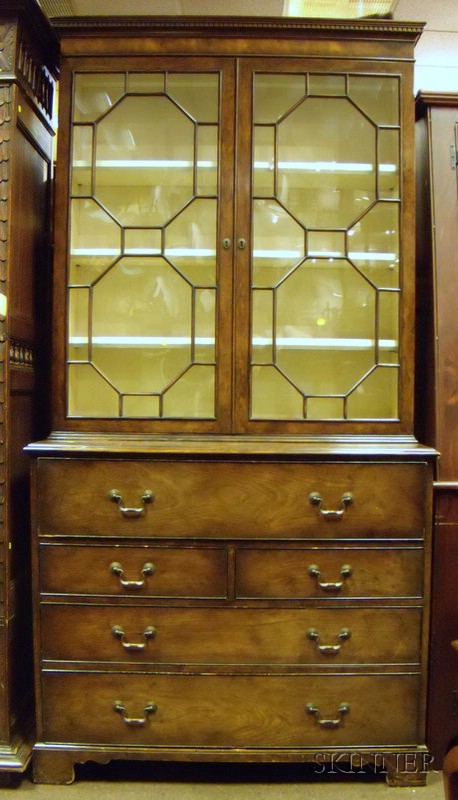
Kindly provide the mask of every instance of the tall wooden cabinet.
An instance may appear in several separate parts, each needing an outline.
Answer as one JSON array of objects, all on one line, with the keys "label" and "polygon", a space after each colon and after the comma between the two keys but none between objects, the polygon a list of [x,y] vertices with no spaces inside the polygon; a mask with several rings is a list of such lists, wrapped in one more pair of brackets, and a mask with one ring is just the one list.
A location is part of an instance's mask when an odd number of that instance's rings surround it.
[{"label": "tall wooden cabinet", "polygon": [[434,445],[440,451],[435,488],[435,516],[436,522],[433,608],[431,638],[431,672],[429,696],[429,744],[439,766],[448,748],[458,737],[458,605],[456,596],[458,513],[458,365],[457,352],[458,330],[453,298],[458,290],[458,181],[457,160],[458,138],[458,94],[422,93],[416,99],[417,189],[417,250],[419,285],[419,312],[424,322],[419,329],[418,389],[424,400],[418,403],[420,433],[424,441]]},{"label": "tall wooden cabinet", "polygon": [[31,636],[29,517],[29,463],[22,449],[32,438],[46,433],[48,426],[43,419],[43,386],[37,385],[37,370],[44,358],[42,335],[45,311],[43,288],[49,286],[50,232],[50,194],[53,95],[58,53],[58,42],[34,2],[1,0],[0,7],[0,428],[0,773],[22,772],[29,761],[33,739],[31,720],[33,714]]},{"label": "tall wooden cabinet", "polygon": [[54,326],[53,431],[28,449],[33,454],[35,646],[38,739],[34,754],[36,781],[70,782],[75,762],[116,758],[209,761],[298,762],[331,757],[373,762],[396,784],[421,783],[426,779],[425,711],[433,451],[413,437],[414,227],[412,58],[421,25],[383,21],[340,21],[125,18],[63,21],[56,25],[63,53],[56,207]]}]

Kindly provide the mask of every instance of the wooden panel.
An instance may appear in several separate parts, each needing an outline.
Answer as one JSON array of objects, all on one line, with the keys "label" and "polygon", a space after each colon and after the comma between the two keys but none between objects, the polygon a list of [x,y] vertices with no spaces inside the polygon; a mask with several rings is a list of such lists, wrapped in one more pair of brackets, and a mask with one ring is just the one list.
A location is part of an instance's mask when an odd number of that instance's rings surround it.
[{"label": "wooden panel", "polygon": [[[269,549],[263,550],[249,549],[239,551],[237,555],[237,596],[248,598],[285,598],[404,597],[421,597],[423,589],[423,549],[403,549],[377,548],[377,551],[352,548],[330,549]],[[346,578],[342,571],[346,566],[350,566],[350,575]],[[321,576],[316,577],[310,567],[318,567]],[[319,582],[329,585],[325,588],[320,588]],[[335,584],[334,590],[329,584]]]},{"label": "wooden panel", "polygon": [[[427,485],[428,472],[425,464],[330,463],[322,464],[256,463],[116,461],[112,460],[40,459],[38,468],[40,484],[38,503],[39,530],[42,534],[150,536],[313,537],[422,537],[425,532],[425,512],[429,504]],[[119,491],[126,506],[140,507],[140,498],[146,489],[154,494],[153,500],[137,518],[123,516],[108,495],[113,488]],[[310,493],[320,493],[325,510],[340,511],[344,493],[352,493],[353,501],[342,515],[330,519],[321,514],[319,506],[310,504]]]},{"label": "wooden panel", "polygon": [[[109,595],[132,595],[150,597],[225,597],[227,589],[227,558],[225,550],[219,549],[136,547],[116,547],[112,546],[88,547],[46,545],[41,547],[41,590],[46,593]],[[113,563],[119,564],[123,570],[122,580],[143,581],[144,585],[137,587],[123,587],[119,577],[110,569]],[[154,571],[150,576],[142,574],[143,565],[153,563]]]},{"label": "wooden panel", "polygon": [[[178,609],[110,606],[105,607],[41,604],[42,656],[46,660],[66,660],[147,663],[276,664],[318,664],[330,669],[334,664],[419,663],[421,613],[420,609],[248,609],[182,608]],[[120,627],[125,633],[125,647],[116,632]],[[313,629],[319,634],[318,642],[306,634]],[[143,634],[152,627],[156,630],[153,639]],[[128,644],[140,644],[143,649],[136,651],[128,648]],[[334,651],[320,651],[318,646],[333,647]],[[341,631],[347,632],[339,639]]]},{"label": "wooden panel", "polygon": [[[418,723],[417,699],[419,675],[351,676],[271,676],[109,675],[90,673],[68,674],[48,673],[43,676],[44,692],[43,710],[44,728],[42,740],[131,745],[163,745],[229,747],[285,747],[304,746],[407,745],[422,738]],[[305,707],[310,703],[317,705],[327,718],[338,718],[339,704],[346,703],[350,708],[337,728],[321,728],[314,717],[306,712]],[[142,719],[147,703],[157,703],[157,709],[143,725],[128,726],[113,707],[116,702],[124,704],[128,717]]]}]

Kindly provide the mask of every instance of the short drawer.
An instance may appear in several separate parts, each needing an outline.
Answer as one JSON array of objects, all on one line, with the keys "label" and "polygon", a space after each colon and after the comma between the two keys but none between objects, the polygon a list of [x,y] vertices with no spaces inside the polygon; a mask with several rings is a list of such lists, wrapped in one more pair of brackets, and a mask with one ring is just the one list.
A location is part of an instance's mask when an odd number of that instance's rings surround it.
[{"label": "short drawer", "polygon": [[227,559],[226,550],[222,548],[179,547],[175,548],[138,546],[70,545],[46,544],[40,544],[40,589],[45,594],[75,594],[162,597],[225,597],[227,593]]},{"label": "short drawer", "polygon": [[60,742],[158,746],[213,747],[316,747],[406,745],[423,740],[420,728],[418,701],[421,680],[417,674],[363,675],[256,676],[252,675],[149,675],[143,674],[57,673],[47,672],[43,677],[43,729],[39,733],[43,741]]},{"label": "short drawer", "polygon": [[222,462],[65,459],[39,458],[38,463],[38,527],[41,534],[80,535],[202,537],[326,537],[423,537],[430,500],[428,485],[429,468],[423,463],[348,463]]},{"label": "short drawer", "polygon": [[41,607],[42,639],[42,656],[45,661],[81,661],[123,663],[180,664],[277,664],[300,665],[315,664],[330,668],[336,664],[419,664],[421,612],[418,608],[269,609],[237,608],[174,608],[114,605],[105,607],[43,603]]},{"label": "short drawer", "polygon": [[255,548],[239,549],[237,553],[236,593],[239,598],[301,599],[306,598],[420,598],[423,593],[423,567],[424,555],[421,547],[400,548],[382,546],[375,548],[352,547],[342,548],[323,547],[319,548]]}]

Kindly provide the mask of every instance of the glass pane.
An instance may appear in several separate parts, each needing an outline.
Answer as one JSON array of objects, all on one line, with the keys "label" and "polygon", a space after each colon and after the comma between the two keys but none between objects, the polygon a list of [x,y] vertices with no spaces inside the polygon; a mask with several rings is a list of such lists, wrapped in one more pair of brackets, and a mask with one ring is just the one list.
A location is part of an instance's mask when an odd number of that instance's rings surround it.
[{"label": "glass pane", "polygon": [[68,414],[72,416],[93,417],[117,417],[119,412],[119,395],[95,369],[92,365],[84,364],[71,364],[68,368],[68,384],[69,388],[68,403]]},{"label": "glass pane", "polygon": [[88,331],[89,309],[89,289],[71,289],[69,293],[69,343],[72,348],[72,360],[88,360]]},{"label": "glass pane", "polygon": [[219,114],[219,74],[199,74],[195,73],[175,74],[168,74],[167,90],[171,97],[175,100],[199,123],[217,122]]},{"label": "glass pane", "polygon": [[273,364],[273,329],[274,309],[273,305],[274,295],[272,290],[254,290],[252,300],[252,362],[258,364],[264,363],[269,364]]},{"label": "glass pane", "polygon": [[379,199],[395,199],[399,198],[400,186],[400,177],[399,132],[396,130],[379,130],[378,155],[378,169]]},{"label": "glass pane", "polygon": [[195,293],[195,360],[199,362],[215,362],[215,334],[216,294],[215,290],[207,289],[200,290],[198,288]]},{"label": "glass pane", "polygon": [[314,228],[337,228],[351,224],[375,199],[376,179],[375,171],[376,157],[376,138],[374,126],[350,103],[345,98],[307,98],[278,125],[278,184],[279,198],[288,210],[304,225]]},{"label": "glass pane", "polygon": [[90,195],[92,184],[92,145],[93,139],[92,134],[93,130],[92,126],[78,126],[74,128],[73,138],[72,177],[72,186],[71,190],[73,195],[78,196]]},{"label": "glass pane", "polygon": [[328,231],[309,231],[308,236],[308,256],[318,256],[334,258],[346,255],[346,238],[344,232]]},{"label": "glass pane", "polygon": [[303,419],[303,399],[301,395],[281,374],[275,367],[265,366],[255,366],[252,368],[251,387],[252,404],[251,413],[251,419]]},{"label": "glass pane", "polygon": [[215,394],[215,368],[211,366],[194,365],[164,394],[164,416],[170,418],[184,417],[189,418],[212,418],[215,414],[214,400]]},{"label": "glass pane", "polygon": [[[90,272],[96,263],[98,271],[109,265],[121,253],[121,229],[96,202],[86,199],[73,199],[71,205],[71,252],[73,271],[78,271],[78,264],[82,264],[83,270],[88,263]],[[84,282],[80,278],[74,282],[80,283]]]},{"label": "glass pane", "polygon": [[379,342],[379,362],[398,364],[399,362],[398,342],[399,320],[399,292],[384,292],[380,291],[378,294],[379,308],[378,334]]},{"label": "glass pane", "polygon": [[216,195],[218,188],[218,128],[215,126],[199,126],[197,144],[197,193],[200,195]]},{"label": "glass pane", "polygon": [[157,73],[129,73],[127,77],[127,82],[128,92],[135,93],[163,93],[165,90],[165,74],[161,72]]},{"label": "glass pane", "polygon": [[294,75],[256,74],[254,88],[254,124],[274,123],[282,116],[305,95],[306,86],[304,75]]},{"label": "glass pane", "polygon": [[383,419],[392,420],[398,418],[398,408],[397,404],[398,392],[398,369],[394,367],[377,367],[355,390],[348,398],[348,417],[355,419]]},{"label": "glass pane", "polygon": [[103,73],[101,74],[76,74],[74,86],[74,109],[73,116],[75,122],[84,122],[95,121],[111,108],[115,102],[121,98],[125,89],[125,73]]},{"label": "glass pane", "polygon": [[160,398],[154,395],[142,396],[129,395],[122,398],[122,416],[127,417],[137,417],[156,418],[160,416]]},{"label": "glass pane", "polygon": [[337,96],[346,94],[346,75],[315,74],[311,74],[309,77],[309,82],[308,86],[310,95],[333,95]]},{"label": "glass pane", "polygon": [[124,252],[128,255],[154,255],[161,254],[162,250],[162,234],[161,230],[155,229],[134,229],[127,228],[125,232]]},{"label": "glass pane", "polygon": [[175,270],[161,258],[139,258],[121,258],[93,288],[93,362],[121,392],[130,393],[162,391],[190,362],[192,327],[191,287]]},{"label": "glass pane", "polygon": [[126,97],[97,125],[96,144],[95,196],[121,224],[131,226],[164,224],[192,198],[194,181],[194,124],[166,97],[142,97]]},{"label": "glass pane", "polygon": [[345,260],[317,260],[315,265],[308,261],[293,272],[277,289],[276,322],[276,341],[277,349],[276,362],[281,370],[305,395],[341,395],[347,393],[375,362],[375,307],[376,293],[367,281]]},{"label": "glass pane", "polygon": [[361,76],[349,75],[349,96],[377,125],[399,125],[399,81],[398,77],[382,76]]},{"label": "glass pane", "polygon": [[307,402],[307,419],[312,420],[340,420],[344,419],[344,401],[340,398],[318,398],[310,397]]},{"label": "glass pane", "polygon": [[256,126],[254,129],[254,153],[253,192],[255,196],[263,196],[267,197],[273,195],[275,190],[275,174],[274,170],[275,164],[275,128],[272,126]]},{"label": "glass pane", "polygon": [[349,258],[367,277],[374,285],[380,288],[399,288],[399,206],[395,203],[378,203],[349,231],[348,236]]},{"label": "glass pane", "polygon": [[206,286],[214,286],[216,281],[216,259],[217,205],[216,200],[198,199],[185,208],[167,227],[165,233],[165,255],[189,281],[195,285]]},{"label": "glass pane", "polygon": [[288,273],[288,271],[302,260],[305,254],[305,239],[304,230],[293,219],[276,201],[256,200],[254,204],[253,235],[253,245],[252,278],[254,287],[273,286]]}]

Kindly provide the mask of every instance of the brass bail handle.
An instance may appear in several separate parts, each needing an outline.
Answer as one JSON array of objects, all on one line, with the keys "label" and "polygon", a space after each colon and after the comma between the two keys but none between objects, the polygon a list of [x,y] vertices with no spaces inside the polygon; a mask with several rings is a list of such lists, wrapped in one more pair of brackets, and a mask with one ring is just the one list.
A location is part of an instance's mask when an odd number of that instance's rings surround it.
[{"label": "brass bail handle", "polygon": [[157,631],[153,626],[147,626],[142,633],[144,640],[143,642],[130,642],[127,638],[127,636],[122,626],[116,625],[112,627],[111,633],[117,640],[121,642],[123,648],[128,652],[139,652],[144,650],[148,641],[156,637]]},{"label": "brass bail handle", "polygon": [[326,592],[339,592],[343,587],[345,580],[351,576],[352,572],[352,568],[348,563],[341,566],[340,573],[343,580],[333,581],[325,581],[321,580],[321,571],[318,565],[314,564],[308,566],[307,572],[310,576],[316,579],[317,586],[322,590]]},{"label": "brass bail handle", "polygon": [[156,713],[158,707],[155,702],[148,702],[144,709],[144,717],[128,717],[125,704],[121,701],[115,701],[113,704],[113,709],[116,713],[120,714],[125,724],[131,727],[140,727],[145,725],[152,714]]},{"label": "brass bail handle", "polygon": [[317,630],[312,628],[307,631],[307,639],[316,643],[316,648],[321,655],[327,656],[331,656],[339,654],[343,642],[348,641],[351,636],[351,631],[347,628],[342,628],[335,638],[340,642],[337,644],[320,644],[320,636]]},{"label": "brass bail handle", "polygon": [[323,717],[318,707],[312,703],[308,703],[305,708],[306,712],[311,715],[314,716],[319,726],[323,728],[334,729],[342,725],[344,716],[349,713],[350,707],[348,703],[341,703],[337,709],[338,717],[334,718],[327,718]]},{"label": "brass bail handle", "polygon": [[121,514],[126,517],[138,517],[144,514],[146,505],[153,502],[154,496],[152,490],[145,490],[140,498],[141,506],[137,507],[129,507],[125,506],[121,492],[116,489],[111,489],[108,493],[108,497],[115,503],[116,503]]},{"label": "brass bail handle", "polygon": [[139,590],[145,586],[147,577],[153,575],[155,568],[154,564],[150,562],[146,562],[141,569],[141,573],[144,577],[139,580],[131,580],[124,578],[124,570],[122,566],[119,562],[112,562],[109,568],[111,573],[117,577],[122,588],[128,590]]},{"label": "brass bail handle", "polygon": [[336,509],[326,509],[324,506],[324,502],[323,498],[319,492],[312,492],[309,496],[309,500],[310,504],[318,507],[319,513],[327,521],[338,520],[342,518],[349,505],[353,504],[353,496],[349,491],[342,494],[340,508]]}]

